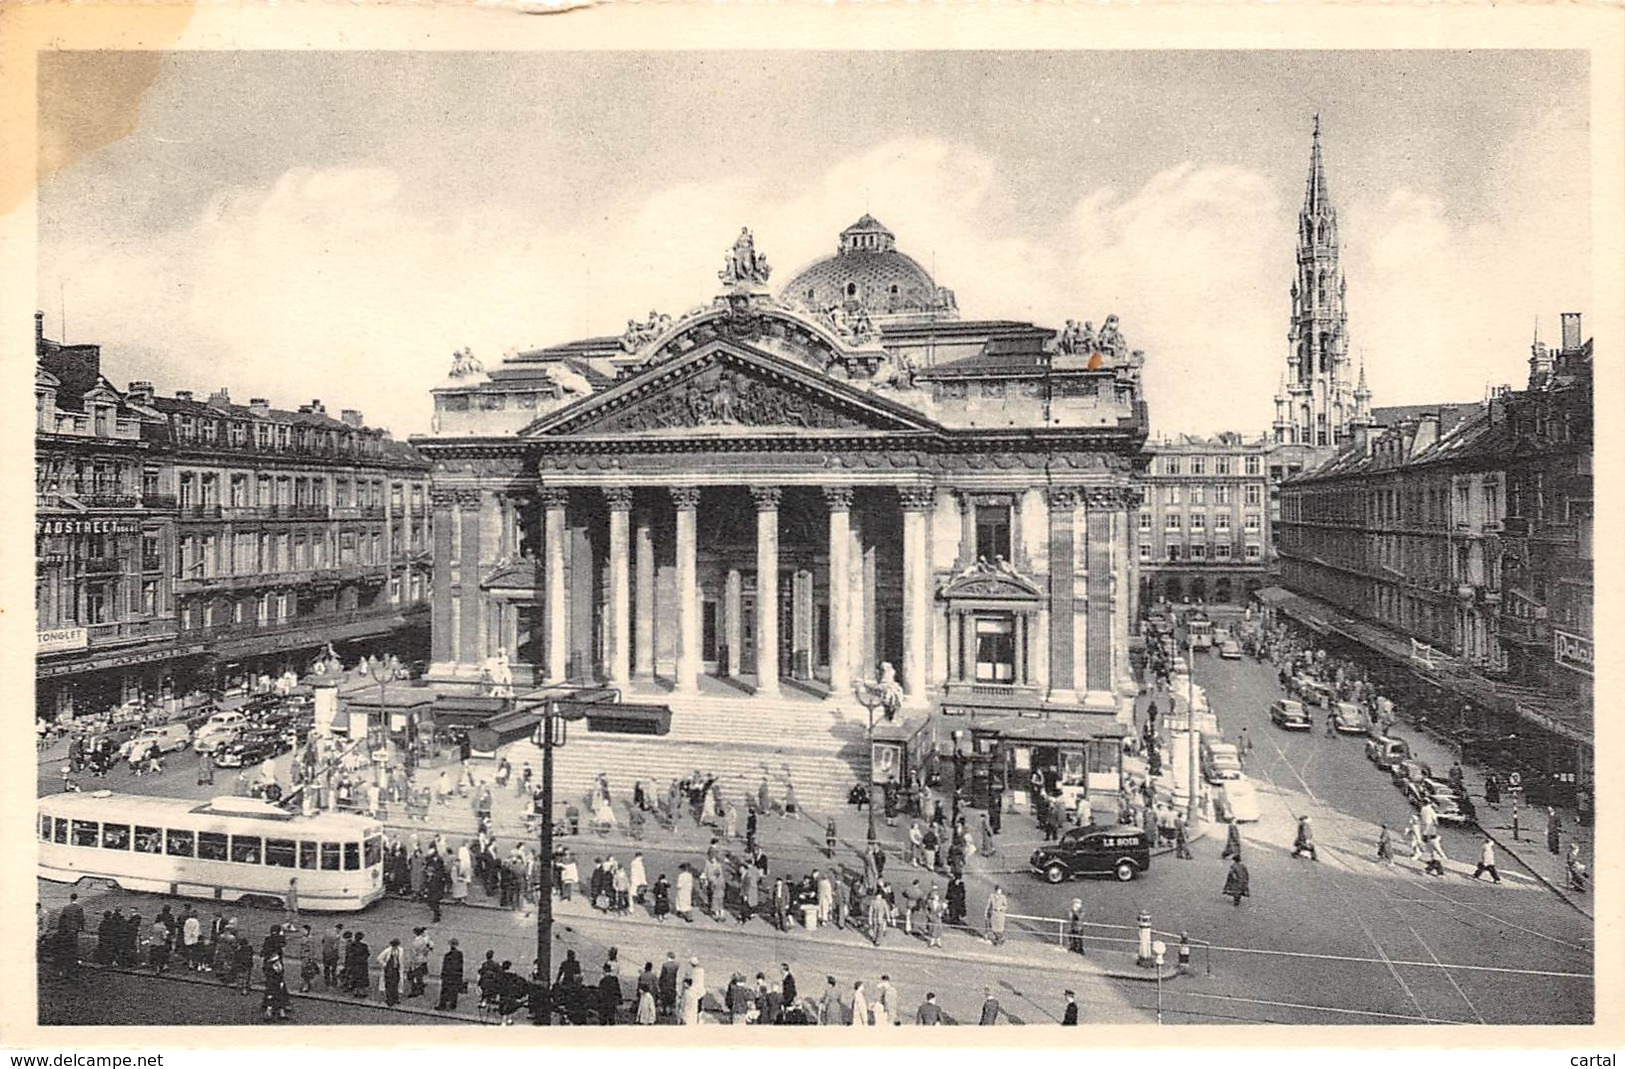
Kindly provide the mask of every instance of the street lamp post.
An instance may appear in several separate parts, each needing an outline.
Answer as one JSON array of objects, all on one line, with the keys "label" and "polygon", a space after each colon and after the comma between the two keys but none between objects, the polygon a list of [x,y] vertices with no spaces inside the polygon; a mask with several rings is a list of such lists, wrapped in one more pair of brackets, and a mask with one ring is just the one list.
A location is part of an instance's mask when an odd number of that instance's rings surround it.
[{"label": "street lamp post", "polygon": [[1186,636],[1187,646],[1187,738],[1189,783],[1188,787],[1187,822],[1194,832],[1198,817],[1197,788],[1196,784],[1198,768],[1197,742],[1195,728],[1194,693],[1194,644],[1187,624]]},{"label": "street lamp post", "polygon": [[537,921],[537,969],[542,999],[541,1011],[532,1013],[538,1025],[551,1025],[553,1004],[551,985],[551,945],[553,934],[552,884],[554,844],[554,749],[565,744],[567,720],[579,717],[560,713],[555,699],[548,699],[541,707],[541,717],[531,739],[542,751],[542,809],[540,814]]},{"label": "street lamp post", "polygon": [[[386,685],[401,678],[403,674],[401,665],[393,653],[385,659],[372,662],[367,670],[371,678],[378,682],[380,690],[379,713],[387,732],[388,722],[388,709],[386,703]],[[408,779],[414,774],[416,763],[415,740],[415,716],[409,709],[405,714],[405,725],[403,733],[406,741],[406,755],[405,764]]]},{"label": "street lamp post", "polygon": [[868,796],[867,846],[872,849],[876,842],[876,835],[874,813],[874,744],[875,710],[884,701],[880,694],[860,681],[853,684],[854,697],[866,710],[868,719],[867,736],[868,751],[866,792]]}]

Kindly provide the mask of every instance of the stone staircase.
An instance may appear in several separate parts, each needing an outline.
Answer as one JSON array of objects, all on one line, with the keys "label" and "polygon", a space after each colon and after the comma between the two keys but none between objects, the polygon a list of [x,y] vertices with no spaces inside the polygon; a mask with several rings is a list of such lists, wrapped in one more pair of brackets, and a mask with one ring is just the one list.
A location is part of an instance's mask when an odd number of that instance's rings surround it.
[{"label": "stone staircase", "polygon": [[[641,778],[657,792],[697,770],[718,777],[729,799],[753,798],[765,775],[775,802],[782,801],[785,781],[793,780],[800,805],[812,813],[830,812],[844,806],[847,794],[867,769],[867,714],[853,702],[817,701],[801,696],[778,698],[708,694],[685,696],[666,694],[659,697],[673,712],[670,734],[660,737],[594,733],[578,722],[569,726],[566,745],[555,753],[555,788],[559,798],[579,797],[587,791],[600,771],[607,775],[617,800],[628,798],[634,781]],[[528,763],[539,778],[542,753],[531,742],[512,743],[506,753],[516,772]]]}]

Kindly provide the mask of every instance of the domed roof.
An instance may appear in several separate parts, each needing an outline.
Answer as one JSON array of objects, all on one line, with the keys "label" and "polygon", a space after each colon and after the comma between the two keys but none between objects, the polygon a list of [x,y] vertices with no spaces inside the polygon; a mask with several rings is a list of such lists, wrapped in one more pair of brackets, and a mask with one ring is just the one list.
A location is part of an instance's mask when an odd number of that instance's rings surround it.
[{"label": "domed roof", "polygon": [[952,291],[939,287],[924,268],[910,256],[897,250],[895,236],[880,222],[867,214],[841,232],[838,251],[799,270],[781,289],[780,300],[818,311],[837,305],[861,304],[873,317],[957,318],[957,311]]}]

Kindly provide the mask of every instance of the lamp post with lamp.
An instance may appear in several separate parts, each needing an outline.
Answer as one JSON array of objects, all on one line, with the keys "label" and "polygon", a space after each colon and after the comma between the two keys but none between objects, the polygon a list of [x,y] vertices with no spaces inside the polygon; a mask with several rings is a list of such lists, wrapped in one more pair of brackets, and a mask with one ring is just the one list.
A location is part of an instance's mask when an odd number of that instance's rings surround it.
[{"label": "lamp post with lamp", "polygon": [[853,686],[854,697],[867,711],[867,746],[868,750],[867,775],[869,782],[865,788],[868,799],[867,845],[872,848],[876,842],[876,836],[874,812],[875,800],[873,795],[874,783],[874,745],[875,711],[883,705],[884,698],[876,689],[861,681],[854,681]]},{"label": "lamp post with lamp", "polygon": [[1153,943],[1151,947],[1154,957],[1156,971],[1157,993],[1157,1022],[1160,1026],[1163,1022],[1162,999],[1162,969],[1165,959],[1166,945],[1163,941],[1159,940]]},{"label": "lamp post with lamp", "polygon": [[[387,658],[377,659],[367,665],[367,674],[379,684],[379,714],[387,728],[388,708],[386,702],[387,685],[404,677],[406,673],[395,654],[390,654]],[[405,767],[409,778],[415,773],[416,764],[415,714],[409,709],[404,713]]]}]

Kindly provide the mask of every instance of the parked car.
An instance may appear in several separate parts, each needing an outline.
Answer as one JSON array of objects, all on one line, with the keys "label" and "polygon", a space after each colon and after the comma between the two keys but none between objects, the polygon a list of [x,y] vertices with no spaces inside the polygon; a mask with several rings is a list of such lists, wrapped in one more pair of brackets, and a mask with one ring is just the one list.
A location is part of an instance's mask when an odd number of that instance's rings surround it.
[{"label": "parked car", "polygon": [[1396,764],[1412,757],[1408,743],[1398,738],[1383,736],[1378,736],[1367,741],[1365,747],[1366,757],[1382,770],[1391,771]]},{"label": "parked car", "polygon": [[1223,797],[1223,805],[1229,816],[1239,822],[1257,822],[1260,818],[1259,805],[1254,784],[1245,774],[1239,772],[1222,781],[1220,793]]},{"label": "parked car", "polygon": [[1268,712],[1271,722],[1284,729],[1308,731],[1312,729],[1312,720],[1300,701],[1289,699],[1281,699],[1273,702]]},{"label": "parked car", "polygon": [[1030,860],[1030,869],[1054,885],[1079,877],[1112,875],[1120,881],[1126,882],[1149,870],[1151,862],[1151,847],[1144,830],[1130,825],[1106,828],[1075,828],[1066,832],[1058,843],[1043,845],[1032,853]]},{"label": "parked car", "polygon": [[248,722],[244,714],[235,710],[216,712],[197,731],[193,737],[193,747],[197,752],[202,753],[218,749],[220,745],[233,739],[247,728]]},{"label": "parked car", "polygon": [[1412,758],[1407,758],[1396,763],[1391,770],[1392,779],[1396,786],[1403,788],[1407,781],[1431,778],[1432,774],[1431,767],[1425,762]]},{"label": "parked car", "polygon": [[1201,753],[1201,761],[1204,778],[1211,783],[1217,783],[1231,775],[1239,775],[1242,771],[1242,765],[1238,751],[1234,744],[1203,741]]},{"label": "parked car", "polygon": [[160,753],[175,752],[186,749],[191,739],[191,733],[184,723],[173,723],[145,728],[119,750],[122,756],[133,762],[144,760],[150,750],[155,749]]},{"label": "parked car", "polygon": [[1349,734],[1365,734],[1368,727],[1368,719],[1360,706],[1349,702],[1336,702],[1333,707],[1334,728],[1338,733]]},{"label": "parked car", "polygon": [[285,737],[281,733],[261,731],[244,734],[219,748],[215,755],[215,763],[222,768],[246,767],[257,764],[286,752],[288,748]]},{"label": "parked car", "polygon": [[1226,639],[1219,645],[1219,651],[1221,659],[1241,659],[1242,653],[1239,643],[1233,639]]},{"label": "parked car", "polygon": [[1290,680],[1289,690],[1305,704],[1317,705],[1323,707],[1330,707],[1334,696],[1331,688],[1317,680],[1297,675]]}]

